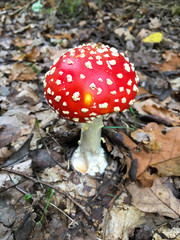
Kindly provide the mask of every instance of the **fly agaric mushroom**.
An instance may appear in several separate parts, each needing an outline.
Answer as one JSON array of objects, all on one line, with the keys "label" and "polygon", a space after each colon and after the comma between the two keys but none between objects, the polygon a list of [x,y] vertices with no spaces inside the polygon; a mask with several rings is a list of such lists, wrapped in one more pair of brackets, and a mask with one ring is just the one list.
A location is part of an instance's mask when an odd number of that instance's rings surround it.
[{"label": "fly agaric mushroom", "polygon": [[124,57],[124,54],[118,52],[116,49],[103,44],[86,44],[70,49],[67,53],[63,54],[60,58],[56,59],[50,69],[46,74],[46,78],[44,81],[44,92],[47,100],[51,107],[61,116],[68,120],[80,123],[83,123],[81,132],[81,136],[79,146],[73,155],[71,160],[73,168],[83,174],[87,173],[92,176],[98,173],[102,174],[107,166],[107,163],[104,150],[101,146],[101,130],[103,126],[102,116],[113,112],[119,112],[129,108],[133,103],[138,89],[137,85],[138,81],[138,77],[136,76],[133,64],[129,63],[128,59]]}]

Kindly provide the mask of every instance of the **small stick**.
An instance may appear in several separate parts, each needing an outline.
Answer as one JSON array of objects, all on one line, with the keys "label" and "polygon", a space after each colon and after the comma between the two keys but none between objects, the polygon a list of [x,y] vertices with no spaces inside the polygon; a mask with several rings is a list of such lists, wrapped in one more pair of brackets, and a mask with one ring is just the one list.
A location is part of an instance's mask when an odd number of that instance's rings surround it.
[{"label": "small stick", "polygon": [[84,209],[86,208],[82,206],[68,194],[65,192],[59,189],[59,188],[52,185],[44,181],[40,180],[38,180],[30,176],[29,175],[16,170],[4,168],[0,168],[0,171],[3,171],[15,174],[26,178],[34,182],[35,183],[42,184],[53,189],[59,193],[62,194],[71,200],[75,205],[79,207],[86,216],[90,217],[90,214]]}]

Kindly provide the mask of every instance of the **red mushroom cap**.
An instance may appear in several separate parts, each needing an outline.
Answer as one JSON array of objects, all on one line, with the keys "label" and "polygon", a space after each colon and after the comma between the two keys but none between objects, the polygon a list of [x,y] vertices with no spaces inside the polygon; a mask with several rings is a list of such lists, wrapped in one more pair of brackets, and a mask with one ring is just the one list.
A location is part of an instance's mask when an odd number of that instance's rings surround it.
[{"label": "red mushroom cap", "polygon": [[57,113],[66,119],[77,122],[90,122],[100,115],[102,115],[114,112],[119,112],[129,108],[132,104],[138,90],[137,84],[138,78],[135,73],[133,65],[129,63],[122,53],[118,53],[117,49],[101,44],[86,44],[88,45],[79,46],[69,50],[67,53],[63,54],[60,58],[56,59],[50,69],[46,74],[46,78],[44,82],[44,92],[48,102]]}]

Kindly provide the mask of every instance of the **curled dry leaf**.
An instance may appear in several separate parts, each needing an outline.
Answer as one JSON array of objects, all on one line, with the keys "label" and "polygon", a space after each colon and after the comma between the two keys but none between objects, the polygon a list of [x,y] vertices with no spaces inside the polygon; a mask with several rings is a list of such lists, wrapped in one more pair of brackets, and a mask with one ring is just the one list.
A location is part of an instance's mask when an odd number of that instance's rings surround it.
[{"label": "curled dry leaf", "polygon": [[12,41],[12,42],[15,46],[20,47],[18,48],[25,47],[31,45],[32,45],[33,41],[33,39],[19,38],[18,36],[17,38]]},{"label": "curled dry leaf", "polygon": [[174,125],[172,126],[176,126],[180,125],[180,117],[176,114],[171,111],[171,110],[163,108],[163,107],[155,105],[156,104],[150,105],[145,105],[147,104],[143,105],[143,110],[149,114],[153,115],[168,121],[172,123]]},{"label": "curled dry leaf", "polygon": [[127,240],[134,232],[135,228],[136,228],[143,224],[144,222],[143,218],[144,214],[135,207],[134,206],[130,206],[126,204],[122,203],[118,200],[117,199],[115,204],[112,208],[110,212],[108,222],[106,217],[106,211],[105,209],[105,214],[104,221],[106,221],[107,221],[107,223],[107,227],[104,222],[104,226],[106,226],[105,230],[104,228],[105,234],[105,239],[108,240],[119,240],[117,239]]},{"label": "curled dry leaf", "polygon": [[139,146],[134,143],[131,139],[124,135],[124,140],[125,144],[129,147],[132,153],[133,159],[138,159],[137,179],[140,180],[143,186],[151,186],[153,181],[157,175],[151,175],[148,170],[149,166],[158,170],[157,174],[160,176],[180,176],[180,129],[179,127],[175,127],[170,130],[165,134],[162,133],[160,128],[158,124],[154,123],[150,123],[145,127],[141,130],[136,130],[138,131],[133,132],[132,136],[135,140],[140,142]]},{"label": "curled dry leaf", "polygon": [[17,54],[13,55],[13,59],[12,57],[13,60],[22,61],[26,59],[27,60],[31,62],[35,62],[39,59],[40,55],[40,49],[38,49],[33,46],[30,52],[19,54]]},{"label": "curled dry leaf", "polygon": [[128,185],[127,188],[130,193],[132,196],[132,203],[135,207],[144,212],[153,213],[157,213],[160,215],[169,217],[175,219],[179,217],[180,215],[180,200],[175,197],[170,189],[167,185],[163,184],[163,179],[157,178],[154,182],[152,187],[150,188],[142,188],[137,186],[134,182]]},{"label": "curled dry leaf", "polygon": [[14,65],[13,63],[10,74],[9,79],[10,82],[13,81],[17,80],[21,81],[36,80],[36,74],[32,68],[24,64],[16,63]]},{"label": "curled dry leaf", "polygon": [[180,67],[180,53],[175,51],[169,50],[167,50],[163,55],[163,56],[165,60],[162,64],[158,64],[154,63],[152,65],[156,67],[162,72],[171,71],[175,71],[179,69]]}]

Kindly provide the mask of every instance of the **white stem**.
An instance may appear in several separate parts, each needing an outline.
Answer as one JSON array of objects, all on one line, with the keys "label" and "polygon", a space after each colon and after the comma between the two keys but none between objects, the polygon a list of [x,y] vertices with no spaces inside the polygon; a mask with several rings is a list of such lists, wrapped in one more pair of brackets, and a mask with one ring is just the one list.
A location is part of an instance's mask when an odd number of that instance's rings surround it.
[{"label": "white stem", "polygon": [[83,124],[82,127],[81,136],[79,146],[75,152],[74,153],[71,160],[72,164],[75,169],[83,174],[89,173],[88,174],[93,176],[97,173],[103,173],[107,165],[107,162],[105,158],[105,154],[104,151],[101,146],[101,132],[103,125],[103,120],[102,122],[103,117],[99,117],[94,120],[93,123],[87,124]]}]

